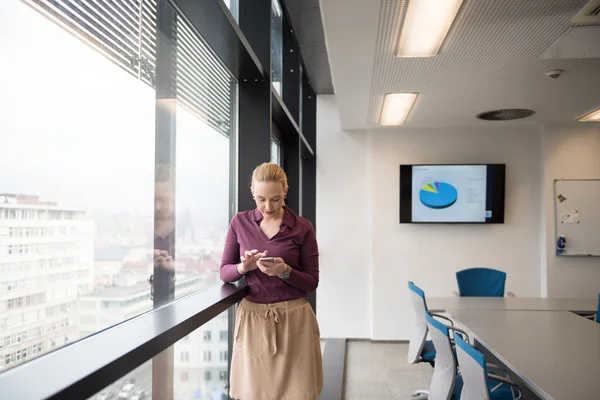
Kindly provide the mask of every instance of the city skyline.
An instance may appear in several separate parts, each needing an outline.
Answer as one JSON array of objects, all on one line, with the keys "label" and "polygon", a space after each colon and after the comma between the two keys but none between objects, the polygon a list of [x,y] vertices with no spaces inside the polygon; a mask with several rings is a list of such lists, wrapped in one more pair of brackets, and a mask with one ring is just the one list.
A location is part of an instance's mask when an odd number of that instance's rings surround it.
[{"label": "city skyline", "polygon": [[[0,204],[0,371],[81,338],[153,308],[148,278],[153,269],[155,165],[155,93],[153,88],[110,60],[83,40],[21,1],[0,2],[0,57],[12,62],[0,64],[0,82],[6,94],[0,101],[0,130],[3,140],[0,152],[0,194],[28,196],[28,203]],[[213,129],[195,114],[177,105],[175,158],[176,184],[175,200],[176,238],[176,297],[186,295],[218,281],[219,263],[230,214],[230,139]],[[227,361],[222,352],[227,340],[205,341],[203,332],[209,330],[215,338],[227,330],[227,319],[222,316],[176,347],[175,370],[180,398],[192,398],[200,389],[205,397],[216,390],[225,393]],[[128,249],[123,257],[100,258],[102,251],[111,248]],[[189,363],[177,352],[186,347],[203,355],[190,357]],[[125,296],[115,300],[115,293]]]}]

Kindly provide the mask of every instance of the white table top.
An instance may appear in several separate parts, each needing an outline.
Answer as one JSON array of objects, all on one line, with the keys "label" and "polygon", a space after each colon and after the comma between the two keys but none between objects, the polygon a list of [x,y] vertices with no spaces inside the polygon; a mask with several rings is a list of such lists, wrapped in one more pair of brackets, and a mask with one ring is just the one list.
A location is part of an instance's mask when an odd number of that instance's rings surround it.
[{"label": "white table top", "polygon": [[572,313],[563,311],[538,311],[534,312],[463,310],[451,312],[452,316],[482,345],[525,382],[534,393],[544,399],[575,399],[580,400],[600,398],[600,324],[594,322]]},{"label": "white table top", "polygon": [[526,311],[562,311],[587,312],[594,313],[597,309],[598,303],[598,299],[561,298],[505,297],[427,297],[426,300],[429,311],[434,312],[461,310],[503,310]]}]

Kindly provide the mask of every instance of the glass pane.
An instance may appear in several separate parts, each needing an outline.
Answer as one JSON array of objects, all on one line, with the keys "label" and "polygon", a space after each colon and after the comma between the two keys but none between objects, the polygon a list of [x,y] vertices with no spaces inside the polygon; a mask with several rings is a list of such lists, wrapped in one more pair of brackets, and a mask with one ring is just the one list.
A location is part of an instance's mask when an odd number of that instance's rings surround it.
[{"label": "glass pane", "polygon": [[152,374],[153,362],[150,360],[115,382],[90,398],[90,400],[147,400],[152,399],[152,389],[153,385],[152,378]]},{"label": "glass pane", "polygon": [[227,399],[229,347],[228,343],[228,311],[225,311],[166,350],[153,359],[102,390],[89,400],[127,399],[132,400],[167,399],[186,400],[206,399],[215,400]]},{"label": "glass pane", "polygon": [[12,61],[0,63],[0,84],[5,92],[0,109],[0,129],[4,142],[0,149],[0,170],[7,172],[0,175],[0,229],[8,234],[0,237],[0,340],[6,345],[0,349],[0,356],[6,361],[0,369],[6,369],[152,308],[148,278],[151,264],[154,200],[154,140],[155,96],[153,88],[35,10],[20,1],[2,1],[0,5],[0,59]]},{"label": "glass pane", "polygon": [[282,9],[279,0],[272,0],[271,31],[271,44],[272,50],[271,59],[272,57],[271,66],[272,71],[271,75],[272,83],[276,91],[281,95],[282,91],[283,53],[282,40]]},{"label": "glass pane", "polygon": [[[151,309],[157,305],[218,282],[218,268],[229,217],[229,156],[230,118],[233,99],[220,92],[221,103],[210,103],[213,93],[205,89],[206,85],[229,92],[214,82],[233,82],[214,58],[201,65],[202,74],[186,69],[186,82],[171,87],[186,87],[187,103],[177,91],[168,99],[156,100],[156,88],[165,79],[148,64],[144,68],[152,70],[152,79],[129,71],[101,52],[97,46],[60,27],[54,20],[19,1],[0,2],[0,59],[13,61],[0,63],[0,84],[6,94],[0,108],[0,132],[4,133],[0,156],[0,175],[0,367],[2,371]],[[210,54],[195,41],[186,43],[185,52],[194,52],[195,66]],[[167,51],[158,52],[157,59],[168,53],[177,58],[182,50],[167,41]],[[190,39],[190,30],[177,43]],[[168,76],[184,76],[173,71],[166,71]]]},{"label": "glass pane", "polygon": [[275,164],[280,165],[280,146],[275,140],[271,139],[271,163]]},{"label": "glass pane", "polygon": [[187,280],[191,286],[175,285],[176,296],[184,295],[198,285],[204,286],[220,281],[219,274],[220,263],[229,221],[229,175],[230,171],[229,154],[229,139],[210,127],[204,121],[182,107],[177,107],[177,156],[176,169],[177,173],[176,206],[177,213],[176,234],[176,282]]},{"label": "glass pane", "polygon": [[237,22],[239,22],[238,11],[238,1],[240,0],[223,0],[226,6],[230,11]]}]

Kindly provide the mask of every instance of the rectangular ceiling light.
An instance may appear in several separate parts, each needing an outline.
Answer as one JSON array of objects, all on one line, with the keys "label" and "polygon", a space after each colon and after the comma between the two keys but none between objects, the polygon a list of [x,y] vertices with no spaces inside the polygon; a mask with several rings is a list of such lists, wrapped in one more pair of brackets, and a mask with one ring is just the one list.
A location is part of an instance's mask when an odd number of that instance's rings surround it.
[{"label": "rectangular ceiling light", "polygon": [[600,108],[597,109],[585,115],[578,119],[579,122],[600,122]]},{"label": "rectangular ceiling light", "polygon": [[454,20],[463,0],[410,0],[406,14],[399,42],[397,55],[400,57],[426,57],[435,56],[438,52]]},{"label": "rectangular ceiling light", "polygon": [[406,120],[417,97],[417,93],[388,93],[385,97],[380,119],[380,125],[392,126],[393,125],[402,125]]}]

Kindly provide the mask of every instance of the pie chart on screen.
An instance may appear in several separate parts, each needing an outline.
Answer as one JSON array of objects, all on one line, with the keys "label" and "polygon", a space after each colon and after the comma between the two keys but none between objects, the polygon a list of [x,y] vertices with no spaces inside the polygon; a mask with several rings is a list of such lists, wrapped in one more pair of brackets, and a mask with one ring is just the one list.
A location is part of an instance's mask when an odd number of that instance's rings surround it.
[{"label": "pie chart on screen", "polygon": [[429,208],[436,209],[443,209],[452,206],[457,200],[458,193],[455,187],[447,183],[434,181],[436,182],[429,183],[423,186],[420,191],[420,200],[423,205]]}]

